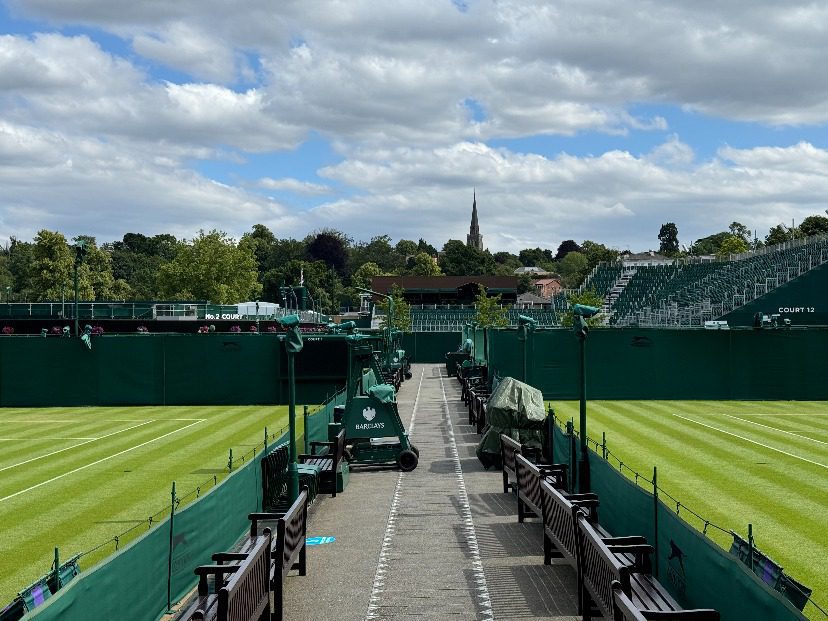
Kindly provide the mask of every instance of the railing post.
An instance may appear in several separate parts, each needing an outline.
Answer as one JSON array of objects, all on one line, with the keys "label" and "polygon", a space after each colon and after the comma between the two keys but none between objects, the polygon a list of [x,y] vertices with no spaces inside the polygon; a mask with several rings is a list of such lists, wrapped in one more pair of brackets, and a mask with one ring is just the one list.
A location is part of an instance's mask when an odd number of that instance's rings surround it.
[{"label": "railing post", "polygon": [[657,476],[657,467],[653,466],[653,507],[654,529],[653,536],[654,560],[653,569],[654,575],[657,579],[659,576],[659,549],[658,526],[659,501],[658,497]]},{"label": "railing post", "polygon": [[308,425],[309,415],[308,406],[304,404],[303,409],[303,426],[304,446],[304,450],[305,454],[310,454],[310,442],[308,434]]},{"label": "railing post", "polygon": [[171,510],[169,536],[168,565],[167,594],[167,613],[172,613],[171,602],[171,579],[173,556],[174,524],[174,520],[176,496],[176,486],[175,481],[172,482],[171,497]]},{"label": "railing post", "polygon": [[748,523],[748,565],[751,571],[754,572],[754,564],[753,560],[754,556],[754,541],[753,536],[752,523]]}]

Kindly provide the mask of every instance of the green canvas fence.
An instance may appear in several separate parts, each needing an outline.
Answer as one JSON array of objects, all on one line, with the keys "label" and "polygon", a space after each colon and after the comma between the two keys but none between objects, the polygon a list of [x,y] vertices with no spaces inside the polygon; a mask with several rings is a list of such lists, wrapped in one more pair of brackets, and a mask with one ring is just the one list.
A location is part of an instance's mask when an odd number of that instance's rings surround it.
[{"label": "green canvas fence", "polygon": [[[268,334],[218,334],[192,335],[160,334],[156,335],[107,335],[93,338],[91,351],[76,338],[0,336],[0,407],[149,405],[233,405],[286,404],[288,399],[286,354],[279,337]],[[296,356],[297,402],[320,403],[346,383],[348,353],[344,335],[306,335],[303,352]]]},{"label": "green canvas fence", "polygon": [[[613,536],[644,535],[651,544],[657,542],[657,578],[685,608],[713,608],[719,611],[723,621],[741,621],[745,619],[761,619],[765,621],[800,621],[806,619],[781,594],[769,588],[737,559],[679,517],[675,512],[660,501],[654,502],[653,494],[617,470],[597,453],[589,449],[591,490],[600,498],[599,521]],[[573,439],[556,424],[553,428],[553,457],[556,463],[571,463]],[[576,454],[580,454],[579,442],[575,442]]]},{"label": "green canvas fence", "polygon": [[309,442],[316,441],[328,441],[328,425],[333,422],[334,408],[339,405],[345,405],[347,394],[344,388],[343,388],[317,409],[309,414],[305,419],[305,436],[307,441],[303,443],[307,446]]},{"label": "green canvas fence", "polygon": [[[828,375],[828,329],[698,330],[631,329],[592,329],[586,342],[587,394],[590,399],[828,400],[828,383],[822,379]],[[526,359],[526,382],[541,389],[546,399],[575,399],[579,397],[577,339],[570,329],[537,329],[522,342],[516,329],[488,330],[488,366],[498,374],[523,379]]]},{"label": "green canvas fence", "polygon": [[[86,621],[90,619],[113,619],[127,616],[134,621],[157,621],[167,608],[167,579],[169,574],[173,603],[185,595],[198,582],[192,569],[201,564],[210,564],[213,552],[228,550],[249,527],[247,514],[261,509],[261,459],[265,452],[258,450],[256,455],[205,495],[174,514],[172,536],[172,573],[168,572],[170,548],[170,517],[159,523],[150,531],[118,552],[109,560],[89,570],[85,570],[67,586],[25,618],[41,621]],[[272,447],[288,439],[284,433]]]},{"label": "green canvas fence", "polygon": [[441,363],[445,361],[445,353],[457,350],[462,343],[461,332],[416,332],[414,333],[404,333],[402,339],[402,346],[413,363]]}]

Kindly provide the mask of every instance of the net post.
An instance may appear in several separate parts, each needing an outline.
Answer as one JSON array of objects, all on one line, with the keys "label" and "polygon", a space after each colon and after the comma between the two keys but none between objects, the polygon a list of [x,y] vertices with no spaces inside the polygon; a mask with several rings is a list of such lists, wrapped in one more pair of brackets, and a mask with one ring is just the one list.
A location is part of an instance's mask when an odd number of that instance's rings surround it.
[{"label": "net post", "polygon": [[304,448],[304,454],[310,454],[310,449],[308,433],[308,428],[309,410],[307,405],[303,405],[303,426]]},{"label": "net post", "polygon": [[171,600],[171,581],[173,554],[174,526],[174,520],[176,496],[176,486],[175,481],[172,482],[171,497],[171,507],[169,537],[168,560],[167,596],[167,612],[168,614],[172,612]]},{"label": "net post", "polygon": [[659,503],[657,481],[657,467],[653,466],[653,522],[654,526],[653,539],[654,557],[653,574],[657,579],[659,576],[659,551],[658,528],[658,507]]}]

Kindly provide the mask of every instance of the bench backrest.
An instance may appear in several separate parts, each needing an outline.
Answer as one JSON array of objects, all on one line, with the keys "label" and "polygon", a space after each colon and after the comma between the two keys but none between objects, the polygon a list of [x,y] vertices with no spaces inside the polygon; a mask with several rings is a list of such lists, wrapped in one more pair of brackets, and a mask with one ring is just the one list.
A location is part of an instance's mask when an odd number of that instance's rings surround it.
[{"label": "bench backrest", "polygon": [[500,434],[501,446],[502,469],[514,472],[515,470],[515,456],[521,452],[521,444],[505,434]]},{"label": "bench backrest", "polygon": [[334,449],[332,457],[333,461],[333,470],[335,474],[339,464],[343,458],[346,444],[346,434],[344,428],[338,432],[334,441]]},{"label": "bench backrest", "polygon": [[288,486],[288,465],[289,457],[288,446],[284,444],[277,447],[270,451],[261,461],[263,497],[262,507],[266,511],[277,511],[282,501],[287,494]]},{"label": "bench backrest", "polygon": [[613,611],[613,598],[612,583],[617,580],[625,592],[630,593],[630,583],[629,568],[623,564],[609,549],[603,542],[602,538],[589,522],[586,515],[581,509],[577,509],[575,515],[577,530],[578,556],[584,586],[590,593],[605,619],[610,619]]},{"label": "bench backrest", "polygon": [[519,493],[535,508],[540,512],[542,505],[542,501],[540,489],[540,483],[542,479],[541,473],[537,466],[531,462],[522,454],[515,454],[515,469]]},{"label": "bench backrest", "polygon": [[577,543],[575,513],[578,509],[557,489],[547,481],[541,481],[542,506],[545,529],[555,545],[571,562],[577,562]]},{"label": "bench backrest", "polygon": [[246,559],[241,562],[239,570],[235,572],[225,586],[220,589],[218,595],[218,621],[248,621],[252,619],[259,619],[265,611],[269,611],[270,601],[269,587],[270,565],[270,552],[272,543],[271,530],[265,529],[263,535],[257,538]]},{"label": "bench backrest", "polygon": [[307,506],[308,495],[307,490],[303,489],[299,496],[282,518],[277,521],[277,548],[274,552],[273,559],[277,564],[281,562],[281,573],[283,577],[287,575],[305,545],[306,536]]}]

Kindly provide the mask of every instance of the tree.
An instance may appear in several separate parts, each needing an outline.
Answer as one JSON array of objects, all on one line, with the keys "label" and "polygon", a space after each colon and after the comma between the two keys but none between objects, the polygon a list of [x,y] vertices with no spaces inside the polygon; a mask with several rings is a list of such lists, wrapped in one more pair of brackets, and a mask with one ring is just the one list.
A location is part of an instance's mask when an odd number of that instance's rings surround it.
[{"label": "tree", "polygon": [[660,243],[659,252],[664,255],[670,257],[677,255],[679,252],[678,230],[676,224],[672,222],[667,223],[662,225],[659,232],[658,237]]},{"label": "tree", "polygon": [[485,275],[493,273],[495,265],[492,256],[489,252],[480,250],[473,246],[469,246],[458,240],[449,240],[444,246],[439,261],[439,266],[446,275]]},{"label": "tree", "polygon": [[403,266],[394,248],[391,244],[391,239],[389,235],[374,236],[369,242],[361,242],[353,246],[350,255],[350,264],[352,267],[361,265],[367,262],[373,262],[380,266],[384,273],[391,273]]},{"label": "tree", "polygon": [[529,267],[537,266],[554,261],[555,257],[550,250],[537,247],[532,249],[524,249],[519,252],[518,258],[522,266]]},{"label": "tree", "polygon": [[206,233],[202,230],[189,244],[181,244],[173,261],[160,266],[158,277],[160,293],[165,297],[172,299],[206,300],[218,304],[229,304],[258,297],[263,288],[257,277],[256,260],[252,245],[248,243],[237,243],[223,232],[215,230]]},{"label": "tree", "polygon": [[751,241],[751,231],[744,225],[738,222],[734,221],[728,226],[730,234],[737,237],[741,239],[749,246]]},{"label": "tree", "polygon": [[586,256],[579,252],[569,252],[558,264],[559,271],[562,278],[562,284],[567,288],[575,288],[585,279],[588,272],[588,264]]},{"label": "tree", "polygon": [[821,234],[828,234],[828,217],[817,215],[813,215],[805,218],[800,224],[798,228],[804,236],[809,236]]},{"label": "tree", "polygon": [[774,245],[787,242],[797,238],[801,235],[799,229],[787,227],[781,223],[770,228],[769,232],[765,239],[765,243],[768,245]]},{"label": "tree", "polygon": [[731,233],[727,232],[720,232],[700,239],[692,244],[689,251],[691,255],[697,256],[706,255],[713,255],[717,254],[723,241],[731,236]]},{"label": "tree", "polygon": [[[45,229],[38,232],[34,239],[34,245],[32,251],[32,264],[30,276],[31,296],[35,301],[60,300],[64,295],[73,297],[74,267],[75,254],[62,233],[49,231]],[[79,299],[94,299],[94,293],[88,277],[89,269],[79,269],[78,274],[78,281]]]},{"label": "tree", "polygon": [[311,261],[322,261],[341,275],[345,274],[348,258],[348,248],[350,241],[345,234],[333,229],[324,229],[306,240],[307,244],[307,258]]},{"label": "tree", "polygon": [[581,247],[573,240],[564,240],[559,246],[556,254],[554,258],[555,261],[561,261],[565,257],[571,252],[581,252]]},{"label": "tree", "polygon": [[433,257],[437,256],[438,252],[436,248],[427,242],[422,238],[420,238],[417,245],[417,251],[426,253]]},{"label": "tree", "polygon": [[377,264],[372,262],[368,262],[361,265],[352,275],[351,282],[353,287],[371,288],[371,281],[372,277],[382,275],[383,272]]},{"label": "tree", "polygon": [[595,267],[601,262],[614,262],[618,260],[619,255],[619,251],[615,249],[606,247],[602,244],[585,239],[581,246],[581,253],[585,255],[587,259],[587,273]]},{"label": "tree", "polygon": [[415,255],[413,259],[413,263],[409,271],[410,275],[421,276],[441,276],[442,272],[439,266],[432,256],[424,252],[422,252]]},{"label": "tree", "polygon": [[722,242],[717,253],[717,257],[721,259],[727,259],[729,255],[747,252],[750,248],[748,242],[736,235],[731,235]]},{"label": "tree", "polygon": [[[404,297],[401,287],[394,285],[389,294],[394,303],[394,315],[391,324],[392,330],[399,330],[403,332],[410,332],[411,326],[411,310],[410,306]],[[377,303],[377,307],[380,311],[384,315],[380,323],[380,329],[386,329],[387,325],[387,319],[389,315],[389,302],[387,298],[383,298]]]},{"label": "tree", "polygon": [[[604,305],[604,299],[592,289],[588,289],[580,293],[570,293],[567,298],[568,305],[570,309],[561,317],[561,324],[566,327],[573,327],[573,313],[571,309],[573,305],[578,304],[600,308]],[[602,325],[603,319],[600,312],[591,318],[586,319],[587,325],[591,327]]]},{"label": "tree", "polygon": [[27,242],[22,242],[11,235],[8,253],[8,268],[12,278],[12,288],[11,292],[15,300],[20,301],[28,300],[33,298],[31,286],[34,266],[34,244]]},{"label": "tree", "polygon": [[475,300],[475,306],[477,311],[476,318],[478,325],[484,328],[493,327],[504,327],[508,325],[508,308],[502,307],[501,294],[489,298],[486,289],[483,285],[479,285],[479,290]]},{"label": "tree", "polygon": [[414,256],[420,252],[416,243],[411,240],[401,239],[395,246],[395,251],[401,264],[405,264],[407,259]]}]

